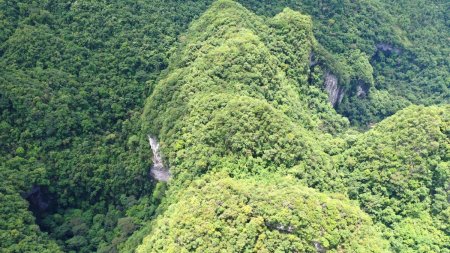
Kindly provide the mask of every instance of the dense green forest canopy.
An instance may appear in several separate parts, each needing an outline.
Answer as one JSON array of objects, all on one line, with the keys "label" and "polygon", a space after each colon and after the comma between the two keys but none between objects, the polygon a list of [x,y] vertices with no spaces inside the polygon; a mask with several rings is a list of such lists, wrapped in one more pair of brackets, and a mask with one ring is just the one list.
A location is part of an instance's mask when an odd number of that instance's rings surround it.
[{"label": "dense green forest canopy", "polygon": [[[0,0],[0,252],[332,252],[450,252],[450,103],[449,1],[324,0],[242,1],[220,0],[185,1],[129,0],[112,1]],[[157,182],[148,175],[153,162],[147,135],[158,137],[163,157],[172,177],[168,183]]]},{"label": "dense green forest canopy", "polygon": [[304,187],[300,187],[290,178],[269,179],[265,178],[257,178],[238,180],[219,174],[196,181],[178,197],[180,201],[168,207],[164,215],[155,221],[155,229],[144,240],[136,252],[297,252],[315,252],[325,249],[330,252],[388,252],[388,244],[373,225],[369,217],[343,196],[323,194]]}]

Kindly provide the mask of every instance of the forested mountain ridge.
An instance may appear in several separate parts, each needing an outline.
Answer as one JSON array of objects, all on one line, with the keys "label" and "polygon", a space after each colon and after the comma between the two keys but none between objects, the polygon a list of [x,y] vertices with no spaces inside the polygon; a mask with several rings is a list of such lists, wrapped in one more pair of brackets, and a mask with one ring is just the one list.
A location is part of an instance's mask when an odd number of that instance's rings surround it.
[{"label": "forested mountain ridge", "polygon": [[[391,3],[386,1],[293,1],[286,1],[187,1],[68,1],[0,1],[2,26],[1,37],[0,103],[1,115],[0,151],[1,199],[0,248],[6,252],[114,252],[199,251],[334,252],[449,252],[449,105],[408,107],[363,134],[349,128],[349,122],[364,129],[411,104],[448,104],[449,68],[447,39],[449,32],[445,12],[449,4],[442,0],[427,4],[420,0]],[[173,177],[168,184],[153,182],[148,174],[152,158],[147,139],[148,133],[157,136],[161,143],[163,155]],[[335,110],[328,100],[326,82],[339,91]]]},{"label": "forested mountain ridge", "polygon": [[[165,79],[161,80],[148,100],[143,116],[144,130],[160,137],[163,153],[168,154],[167,159],[175,176],[188,170],[207,171],[215,162],[212,158],[223,159],[230,153],[241,156],[245,161],[249,155],[265,165],[292,167],[298,161],[314,142],[314,132],[330,129],[337,133],[347,122],[333,111],[326,98],[320,90],[308,84],[308,57],[312,49],[311,19],[287,9],[266,24],[260,19],[241,6],[234,3],[224,3],[213,5],[200,19],[194,22],[188,32],[189,36],[181,47],[181,56],[173,56],[177,65],[170,72]],[[288,57],[304,60],[298,67],[286,68]],[[290,51],[293,46],[297,48],[295,56],[287,55]],[[178,169],[178,161],[189,163]],[[303,92],[312,95],[300,97]]]},{"label": "forested mountain ridge", "polygon": [[[153,223],[154,228],[139,248],[138,252],[220,251],[287,252],[298,250],[307,252],[320,251],[322,247],[330,251],[383,252],[402,252],[409,250],[447,251],[449,240],[442,211],[448,209],[448,201],[438,200],[441,212],[431,211],[437,200],[442,198],[440,194],[435,195],[437,188],[447,187],[449,181],[447,160],[448,148],[448,107],[434,108],[413,107],[400,112],[363,135],[356,136],[357,140],[344,152],[333,153],[330,149],[346,149],[342,136],[333,137],[318,119],[303,120],[310,115],[320,115],[315,108],[326,108],[326,99],[319,95],[316,99],[308,89],[314,89],[307,77],[311,72],[308,64],[299,69],[283,68],[292,51],[287,50],[292,46],[296,48],[297,58],[306,58],[319,44],[303,49],[314,42],[310,19],[287,8],[272,19],[261,20],[233,1],[218,1],[199,19],[192,23],[181,46],[180,53],[174,56],[174,68],[170,67],[167,76],[158,83],[144,110],[144,130],[160,136],[163,151],[174,175],[167,202],[167,211]],[[290,175],[296,178],[290,185],[306,185],[324,191],[340,192],[359,201],[361,208],[372,215],[382,236],[371,234],[372,241],[351,229],[351,219],[346,221],[348,226],[331,228],[329,236],[324,236],[327,226],[315,224],[324,218],[308,220],[313,211],[306,211],[306,216],[295,217],[296,210],[284,217],[284,208],[273,203],[274,196],[246,194],[241,207],[232,207],[225,199],[241,198],[239,190],[245,189],[246,182],[238,178],[252,178],[261,184],[269,174],[274,178],[277,174]],[[410,243],[404,229],[415,219],[427,220],[419,233],[429,233],[430,237]],[[190,180],[220,173],[219,179],[224,171],[241,187],[224,186],[209,189],[220,182],[215,179],[203,181]],[[250,186],[257,193],[273,186],[277,193],[277,180],[269,181],[266,186]],[[322,226],[322,234],[308,234],[297,222],[308,228]],[[250,213],[246,217],[234,216],[230,211],[242,208]],[[321,100],[324,105],[302,109],[301,104],[313,105],[308,100]],[[295,210],[295,201],[285,197],[283,204]],[[333,238],[334,233],[354,234],[347,238]],[[232,187],[232,194],[222,200],[216,196],[227,195],[227,188]],[[285,88],[293,91],[286,100]],[[233,230],[249,231],[234,235]],[[341,220],[337,217],[327,216],[332,221]],[[208,189],[192,199],[204,187]],[[269,80],[268,94],[264,80]],[[383,237],[391,243],[387,248]],[[296,109],[294,114],[289,109],[290,105]],[[219,244],[221,240],[234,243]],[[404,147],[393,151],[398,144]],[[191,186],[186,191],[186,180]],[[362,246],[365,241],[372,246]],[[285,233],[289,234],[288,238],[281,237]],[[247,227],[246,222],[255,226]]]}]

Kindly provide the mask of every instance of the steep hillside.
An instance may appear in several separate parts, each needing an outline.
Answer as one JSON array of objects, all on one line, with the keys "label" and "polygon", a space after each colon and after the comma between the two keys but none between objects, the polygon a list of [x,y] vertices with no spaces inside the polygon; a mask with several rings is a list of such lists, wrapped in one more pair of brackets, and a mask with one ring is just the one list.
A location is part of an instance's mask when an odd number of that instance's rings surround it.
[{"label": "steep hillside", "polygon": [[[302,161],[307,163],[315,157],[327,156],[322,147],[315,144],[317,139],[327,131],[340,132],[346,125],[346,121],[336,114],[328,102],[324,92],[308,84],[307,79],[309,72],[308,57],[313,48],[314,39],[311,32],[311,22],[309,18],[287,9],[266,23],[261,19],[234,2],[221,1],[215,4],[198,20],[192,24],[184,43],[173,58],[174,62],[169,68],[170,72],[157,85],[144,110],[144,131],[160,137],[162,150],[175,177],[193,178],[221,166],[234,164],[236,176],[247,171],[251,174],[257,173],[257,167],[278,169],[291,167]],[[298,63],[298,68],[287,68],[288,58],[305,59]],[[288,48],[298,48],[295,55],[290,55]],[[248,166],[253,163],[254,169]]]},{"label": "steep hillside", "polygon": [[[442,189],[449,185],[447,158],[448,140],[448,107],[434,108],[411,107],[384,121],[368,133],[355,136],[356,142],[350,143],[352,137],[343,135],[344,139],[327,134],[326,121],[319,117],[315,107],[304,107],[314,96],[303,90],[314,89],[302,75],[306,76],[312,72],[307,64],[302,68],[283,71],[286,59],[297,59],[288,48],[311,43],[311,47],[294,51],[304,53],[304,61],[319,45],[312,36],[304,41],[285,37],[298,38],[312,29],[307,17],[288,9],[271,19],[261,20],[233,1],[218,1],[198,20],[193,22],[164,79],[158,83],[152,96],[148,99],[143,117],[145,131],[159,135],[163,152],[174,176],[166,203],[166,211],[150,227],[154,227],[138,249],[139,252],[157,251],[203,251],[207,249],[234,251],[289,251],[302,248],[306,251],[313,251],[314,241],[296,241],[316,236],[299,235],[295,225],[287,231],[288,237],[276,237],[259,242],[258,234],[243,233],[243,237],[234,237],[231,231],[248,230],[240,222],[221,224],[220,210],[233,210],[238,207],[223,206],[220,196],[229,194],[218,189],[231,187],[231,198],[239,197],[246,184],[237,178],[251,178],[259,174],[257,181],[280,174],[291,174],[301,181],[291,181],[291,187],[295,188],[302,184],[322,190],[339,191],[358,201],[362,209],[372,216],[383,229],[383,238],[390,240],[390,251],[401,252],[420,249],[441,252],[448,250],[449,238],[446,234],[446,223],[442,213],[438,215],[432,206],[433,199],[442,199]],[[246,195],[250,211],[255,209],[256,217],[250,215],[247,220],[260,218],[264,221],[256,231],[264,234],[269,233],[271,216],[260,210],[255,198],[265,203],[267,210],[278,210],[272,196],[264,194],[259,197]],[[191,180],[218,172],[233,176],[227,182],[234,185],[210,189],[207,182],[205,193],[196,193],[204,187],[192,187]],[[430,233],[427,241],[417,238],[414,243],[409,242],[410,234],[404,232],[405,226],[421,219],[425,220],[419,233]],[[363,252],[362,248],[352,250],[343,239],[340,244],[323,246],[328,250],[339,250],[345,248],[350,251]],[[387,252],[381,245],[370,247],[374,252]],[[348,242],[353,245],[357,240],[370,241],[351,235]],[[422,170],[402,170],[406,165],[415,167],[416,162]],[[447,202],[440,200],[435,205],[445,211]],[[255,243],[241,243],[249,248],[239,248],[239,240],[249,240]],[[328,149],[343,150],[347,144],[350,148],[342,154]],[[204,227],[193,217],[198,217],[208,224]],[[296,217],[286,217],[285,223],[291,224]],[[221,181],[213,176],[212,188]],[[413,158],[421,151],[427,158]],[[205,209],[195,205],[196,201],[205,204]],[[290,29],[280,24],[289,24],[297,29]],[[354,233],[346,227],[341,233]],[[404,136],[406,143],[397,144]],[[418,148],[421,143],[432,145]],[[338,217],[328,217],[333,223]],[[428,171],[429,176],[424,178],[424,170]],[[270,188],[271,182],[260,189]],[[330,114],[337,118],[337,114],[330,110]],[[206,193],[217,194],[209,198]],[[218,202],[206,204],[210,199]],[[405,150],[396,148],[400,144]],[[287,196],[284,204],[289,205]],[[269,80],[269,87],[263,80]],[[356,202],[351,204],[357,210]],[[252,186],[257,193],[258,187]],[[320,95],[326,92],[318,90]]]},{"label": "steep hillside", "polygon": [[[24,235],[31,231],[39,231],[32,218],[32,213],[27,210],[27,203],[19,197],[31,194],[35,188],[46,189],[43,193],[45,198],[54,200],[50,205],[36,206],[30,201],[30,210],[34,212],[41,230],[48,232],[51,238],[55,239],[64,251],[89,252],[100,250],[111,252],[130,231],[122,232],[118,227],[119,219],[124,217],[127,209],[138,205],[138,199],[148,197],[151,207],[156,203],[150,197],[155,185],[148,177],[148,169],[151,163],[147,143],[139,141],[140,114],[152,82],[166,66],[171,47],[179,34],[195,15],[206,9],[207,3],[186,1],[182,3],[155,1],[66,1],[0,1],[0,17],[2,26],[0,38],[0,162],[2,170],[1,185],[19,185],[23,187],[5,190],[6,206],[19,206],[24,209],[6,215],[19,221],[25,213],[27,223],[34,226],[26,231],[20,230]],[[1,224],[1,248],[10,253],[22,239],[11,232],[15,225]],[[23,160],[22,165],[15,165],[17,160]],[[36,244],[47,245],[36,240]],[[30,247],[29,252],[37,251]],[[5,176],[14,173],[14,177]]]},{"label": "steep hillside", "polygon": [[181,201],[168,207],[164,215],[156,220],[154,229],[137,250],[139,252],[279,252],[388,252],[388,244],[384,241],[368,216],[344,197],[339,195],[326,195],[304,187],[299,187],[295,181],[288,178],[270,179],[259,178],[242,180],[231,179],[221,174],[196,181],[177,198]]},{"label": "steep hillside", "polygon": [[450,68],[448,38],[450,31],[448,24],[448,13],[450,2],[440,0],[431,2],[423,0],[406,1],[362,0],[352,1],[348,0],[336,1],[328,0],[320,1],[304,0],[266,1],[241,1],[244,5],[262,15],[271,16],[279,12],[286,6],[312,16],[314,24],[314,34],[318,40],[336,59],[331,70],[338,78],[338,84],[346,91],[342,103],[336,106],[339,112],[350,119],[352,123],[363,127],[379,121],[412,103],[417,104],[446,104],[450,99]]},{"label": "steep hillside", "polygon": [[[215,251],[324,251],[385,252],[449,252],[450,185],[449,146],[449,89],[450,81],[448,1],[402,0],[393,2],[382,0],[239,0],[164,1],[154,0],[96,1],[78,0],[60,1],[0,0],[0,161],[0,252],[90,252]],[[158,182],[151,176],[152,156],[148,140],[149,134],[161,147],[161,156],[171,175],[169,182]],[[206,224],[199,224],[197,216]]]},{"label": "steep hillside", "polygon": [[[450,249],[449,224],[450,205],[448,200],[450,196],[449,188],[450,184],[449,147],[450,149],[450,106],[438,107],[410,106],[378,124],[375,128],[360,136],[342,156],[341,170],[346,171],[349,198],[358,200],[362,209],[377,221],[387,226],[386,236],[390,237],[393,249],[397,252],[445,252]],[[414,229],[415,233],[411,235],[407,230],[415,224],[421,224]]]}]

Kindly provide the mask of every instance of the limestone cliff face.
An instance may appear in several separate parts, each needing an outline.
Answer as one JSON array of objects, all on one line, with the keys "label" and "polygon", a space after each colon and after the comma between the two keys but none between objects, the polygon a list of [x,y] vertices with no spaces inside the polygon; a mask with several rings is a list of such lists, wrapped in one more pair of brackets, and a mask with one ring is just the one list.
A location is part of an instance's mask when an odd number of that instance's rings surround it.
[{"label": "limestone cliff face", "polygon": [[328,95],[330,103],[334,106],[338,105],[342,100],[344,95],[344,88],[339,86],[338,82],[338,78],[333,74],[329,72],[326,72],[325,76],[324,87]]}]

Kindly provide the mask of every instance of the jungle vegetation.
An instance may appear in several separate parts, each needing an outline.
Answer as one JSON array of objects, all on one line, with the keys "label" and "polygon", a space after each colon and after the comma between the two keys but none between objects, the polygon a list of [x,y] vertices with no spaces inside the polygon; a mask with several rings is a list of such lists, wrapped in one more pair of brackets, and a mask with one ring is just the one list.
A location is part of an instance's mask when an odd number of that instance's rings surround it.
[{"label": "jungle vegetation", "polygon": [[[113,1],[0,0],[0,215],[0,252],[424,252],[450,252],[450,62],[448,1],[402,0],[393,2],[385,0],[294,0],[272,1],[265,0]],[[157,136],[164,160],[171,174],[170,182],[157,182],[149,176],[152,158],[147,135]],[[334,76],[341,98],[333,105],[325,83]]]}]

